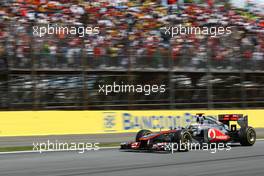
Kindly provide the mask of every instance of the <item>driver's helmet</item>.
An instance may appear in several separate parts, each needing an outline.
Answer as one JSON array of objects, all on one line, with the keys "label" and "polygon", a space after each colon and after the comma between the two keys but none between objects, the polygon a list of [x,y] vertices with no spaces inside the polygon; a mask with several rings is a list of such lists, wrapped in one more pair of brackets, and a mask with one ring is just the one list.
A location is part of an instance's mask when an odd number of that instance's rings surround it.
[{"label": "driver's helmet", "polygon": [[196,122],[199,124],[203,124],[205,119],[205,116],[202,114],[196,114]]}]

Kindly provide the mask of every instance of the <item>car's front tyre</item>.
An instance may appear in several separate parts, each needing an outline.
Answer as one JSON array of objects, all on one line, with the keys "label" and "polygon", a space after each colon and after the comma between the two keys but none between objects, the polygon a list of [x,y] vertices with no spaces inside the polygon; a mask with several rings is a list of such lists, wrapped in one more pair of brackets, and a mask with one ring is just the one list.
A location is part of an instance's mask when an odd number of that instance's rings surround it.
[{"label": "car's front tyre", "polygon": [[182,131],[177,131],[175,135],[176,135],[175,138],[178,145],[178,151],[181,152],[188,152],[189,150],[189,145],[192,139],[192,137],[190,133],[186,130],[180,130]]}]

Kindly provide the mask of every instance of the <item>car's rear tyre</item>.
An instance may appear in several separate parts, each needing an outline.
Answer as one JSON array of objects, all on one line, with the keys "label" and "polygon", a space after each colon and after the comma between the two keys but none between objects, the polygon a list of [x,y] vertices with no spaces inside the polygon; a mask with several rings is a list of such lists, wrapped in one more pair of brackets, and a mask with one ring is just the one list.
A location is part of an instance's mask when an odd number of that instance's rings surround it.
[{"label": "car's rear tyre", "polygon": [[136,138],[136,142],[139,142],[139,139],[144,136],[152,133],[150,130],[143,130],[145,129],[141,130],[137,133]]},{"label": "car's rear tyre", "polygon": [[241,129],[240,132],[240,144],[243,146],[250,146],[254,145],[254,144],[256,141],[256,132],[254,128],[252,127],[248,127],[244,129]]},{"label": "car's rear tyre", "polygon": [[188,152],[189,150],[189,143],[191,142],[192,138],[191,134],[187,131],[185,130],[180,131],[176,132],[176,141],[178,145],[178,151],[181,152]]}]

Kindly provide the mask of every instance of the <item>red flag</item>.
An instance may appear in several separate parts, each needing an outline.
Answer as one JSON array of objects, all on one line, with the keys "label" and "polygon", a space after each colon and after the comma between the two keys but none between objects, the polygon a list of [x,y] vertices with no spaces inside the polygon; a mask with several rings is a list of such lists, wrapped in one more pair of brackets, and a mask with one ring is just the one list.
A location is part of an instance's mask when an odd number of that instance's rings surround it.
[{"label": "red flag", "polygon": [[260,21],[259,26],[264,28],[264,20],[262,21]]},{"label": "red flag", "polygon": [[167,0],[167,2],[169,5],[174,4],[178,1],[176,0]]},{"label": "red flag", "polygon": [[207,0],[207,3],[210,8],[212,8],[214,4],[214,0]]},{"label": "red flag", "polygon": [[21,16],[26,16],[27,14],[27,10],[26,9],[22,9],[21,12]]}]

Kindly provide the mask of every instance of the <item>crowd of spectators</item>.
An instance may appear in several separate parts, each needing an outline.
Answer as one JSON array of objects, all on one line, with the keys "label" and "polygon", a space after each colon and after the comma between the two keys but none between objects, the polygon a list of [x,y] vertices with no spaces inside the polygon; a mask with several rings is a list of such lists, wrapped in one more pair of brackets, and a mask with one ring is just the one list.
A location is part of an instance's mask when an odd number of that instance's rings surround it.
[{"label": "crowd of spectators", "polygon": [[[83,68],[110,69],[119,69],[131,67],[137,69],[165,69],[171,66],[176,69],[206,69],[206,65],[210,64],[215,69],[235,69],[264,70],[264,21],[262,16],[248,16],[237,10],[219,5],[198,4],[162,5],[159,1],[141,0],[121,1],[117,2],[105,0],[56,0],[52,1],[42,0],[18,0],[16,1],[2,1],[0,8],[0,67],[4,65],[14,68],[34,68],[52,69]],[[161,28],[180,25],[188,26],[232,26],[232,34],[215,37],[211,37],[204,35],[179,35],[172,37],[164,34]],[[66,35],[62,33],[40,37],[33,35],[33,26],[43,25],[45,24],[57,24],[71,26],[86,26],[99,27],[100,31],[99,35],[90,35],[82,37],[75,35]]]}]

